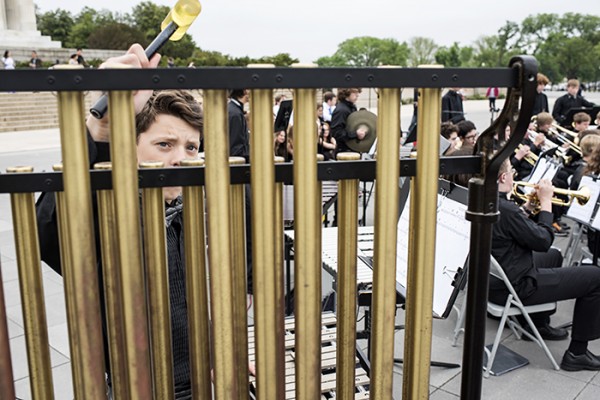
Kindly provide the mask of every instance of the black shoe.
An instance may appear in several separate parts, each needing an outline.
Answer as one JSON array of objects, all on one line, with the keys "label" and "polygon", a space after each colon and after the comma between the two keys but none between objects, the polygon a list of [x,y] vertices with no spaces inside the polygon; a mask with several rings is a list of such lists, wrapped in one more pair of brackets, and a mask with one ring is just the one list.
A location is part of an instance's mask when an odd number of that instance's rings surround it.
[{"label": "black shoe", "polygon": [[600,370],[600,359],[588,350],[586,350],[586,353],[581,355],[576,355],[572,354],[568,349],[564,355],[560,366],[563,370],[572,372],[576,371],[587,370],[596,371]]},{"label": "black shoe", "polygon": [[572,228],[566,223],[561,221],[558,221],[559,226],[564,230],[568,231],[569,230]]},{"label": "black shoe", "polygon": [[[568,338],[568,333],[567,329],[563,328],[556,328],[549,325],[545,325],[543,326],[537,327],[538,331],[540,335],[544,340],[555,341],[559,341]],[[529,337],[523,334],[522,339],[526,341],[532,341]],[[524,326],[524,330],[533,335],[533,334],[528,326]]]},{"label": "black shoe", "polygon": [[554,234],[555,237],[564,237],[568,236],[568,232],[566,231],[562,228],[560,226],[557,222],[554,222],[552,225],[552,230]]}]

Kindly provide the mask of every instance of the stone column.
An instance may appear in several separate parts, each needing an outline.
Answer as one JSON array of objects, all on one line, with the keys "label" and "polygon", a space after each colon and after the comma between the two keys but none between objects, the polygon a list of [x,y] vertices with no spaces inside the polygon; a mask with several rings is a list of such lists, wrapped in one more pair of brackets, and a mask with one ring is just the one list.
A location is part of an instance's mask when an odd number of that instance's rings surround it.
[{"label": "stone column", "polygon": [[5,0],[0,0],[0,31],[5,30],[7,29],[6,16],[6,11]]},{"label": "stone column", "polygon": [[33,0],[4,0],[6,13],[6,26],[9,30],[13,30],[22,32],[29,31],[36,31],[36,25],[35,10]]}]

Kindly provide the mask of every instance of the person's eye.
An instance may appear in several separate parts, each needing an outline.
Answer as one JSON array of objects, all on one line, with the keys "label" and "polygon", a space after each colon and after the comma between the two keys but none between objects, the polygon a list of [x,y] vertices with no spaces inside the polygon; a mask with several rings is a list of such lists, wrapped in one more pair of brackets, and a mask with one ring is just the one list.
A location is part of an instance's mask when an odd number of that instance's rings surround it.
[{"label": "person's eye", "polygon": [[192,145],[188,145],[187,148],[188,151],[192,151],[197,152],[198,150],[198,146],[191,144]]},{"label": "person's eye", "polygon": [[158,142],[157,145],[162,148],[167,148],[171,145],[167,142]]}]

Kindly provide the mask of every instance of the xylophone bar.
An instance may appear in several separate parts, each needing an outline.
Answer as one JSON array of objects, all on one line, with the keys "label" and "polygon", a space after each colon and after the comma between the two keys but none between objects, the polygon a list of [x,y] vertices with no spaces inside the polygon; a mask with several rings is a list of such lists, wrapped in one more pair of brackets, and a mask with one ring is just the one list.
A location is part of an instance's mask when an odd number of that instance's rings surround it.
[{"label": "xylophone bar", "polygon": [[[335,314],[328,312],[321,315],[322,328],[321,333],[321,400],[335,398],[336,380],[336,324],[337,322]],[[296,354],[295,353],[295,322],[294,317],[288,317],[285,321],[285,341],[286,345],[285,360],[285,399],[295,399],[295,390],[296,386],[295,371]],[[355,399],[369,399],[369,385],[370,381],[366,371],[360,366],[360,360],[356,357]],[[254,330],[254,326],[248,327],[248,341],[249,361],[255,361]],[[256,377],[250,377],[249,382],[250,382],[251,392],[255,393]]]}]

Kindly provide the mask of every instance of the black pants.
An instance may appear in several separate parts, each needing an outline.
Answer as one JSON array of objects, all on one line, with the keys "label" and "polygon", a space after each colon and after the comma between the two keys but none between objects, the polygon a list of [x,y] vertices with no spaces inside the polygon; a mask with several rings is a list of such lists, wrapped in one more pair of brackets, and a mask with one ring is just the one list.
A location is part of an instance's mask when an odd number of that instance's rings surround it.
[{"label": "black pants", "polygon": [[[559,268],[562,257],[557,250],[552,249],[547,253],[534,253],[534,264],[536,268],[536,284],[537,288],[533,294],[523,297],[518,293],[525,306],[570,299],[576,299],[573,315],[572,339],[582,341],[588,341],[600,338],[600,268],[595,266],[582,266]],[[539,313],[531,317],[536,324],[548,318],[548,314]],[[490,293],[490,299],[495,302],[499,293],[495,291]]]}]

